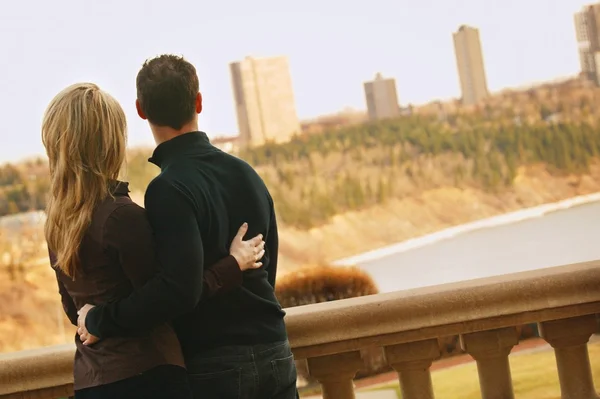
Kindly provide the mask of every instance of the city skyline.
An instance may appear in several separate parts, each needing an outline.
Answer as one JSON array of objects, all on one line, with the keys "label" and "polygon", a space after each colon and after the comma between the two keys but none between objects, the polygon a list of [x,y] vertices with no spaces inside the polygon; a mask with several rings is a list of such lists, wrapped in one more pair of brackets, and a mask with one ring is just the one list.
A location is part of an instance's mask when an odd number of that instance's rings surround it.
[{"label": "city skyline", "polygon": [[[122,104],[128,117],[130,145],[153,145],[148,128],[135,114],[135,75],[144,59],[165,52],[182,54],[197,67],[205,104],[199,125],[212,136],[236,134],[236,117],[227,64],[248,54],[259,56],[285,54],[289,56],[300,120],[338,111],[347,107],[365,109],[364,93],[359,84],[379,70],[385,75],[395,77],[401,90],[403,104],[420,104],[440,99],[458,98],[460,93],[450,33],[464,22],[479,27],[485,47],[487,72],[490,92],[579,73],[578,49],[573,26],[573,14],[590,2],[575,0],[570,2],[533,0],[525,4],[512,0],[498,4],[488,1],[465,0],[455,5],[436,0],[419,3],[375,1],[374,8],[332,1],[326,4],[309,0],[300,6],[281,7],[267,0],[258,0],[252,7],[242,1],[226,5],[212,4],[206,7],[175,0],[166,8],[158,1],[117,3],[113,1],[80,3],[73,0],[58,0],[51,4],[41,3],[33,8],[23,3],[10,4],[0,16],[0,48],[6,61],[0,65],[0,105],[6,125],[0,152],[0,163],[42,153],[39,129],[42,113],[52,96],[67,85],[79,81],[93,81],[114,95]],[[391,35],[397,36],[393,50],[376,45],[378,38]],[[180,21],[171,29],[150,29],[166,20]],[[114,14],[111,10],[118,4],[121,12]],[[266,11],[254,16],[256,8]]]}]

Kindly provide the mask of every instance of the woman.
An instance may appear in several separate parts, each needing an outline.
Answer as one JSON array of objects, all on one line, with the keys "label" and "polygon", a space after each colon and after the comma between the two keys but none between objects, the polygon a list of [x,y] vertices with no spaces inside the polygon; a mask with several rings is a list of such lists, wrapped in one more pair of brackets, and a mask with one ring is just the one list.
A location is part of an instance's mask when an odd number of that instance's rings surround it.
[{"label": "woman", "polygon": [[[58,94],[49,105],[43,119],[42,138],[49,159],[51,182],[45,229],[52,265],[56,272],[64,309],[73,325],[77,325],[77,310],[86,303],[101,304],[127,296],[146,281],[157,269],[151,230],[143,209],[130,200],[127,183],[117,181],[125,159],[126,145],[126,119],[122,109],[116,100],[93,84],[85,83],[70,86]],[[76,399],[101,398],[191,398],[182,354],[174,330],[168,325],[162,325],[140,336],[125,338],[109,338],[86,347],[77,336],[74,366],[74,385]],[[232,244],[229,256],[204,271],[203,296],[215,295],[241,284],[242,270],[261,267],[258,261],[264,253],[264,243],[260,235],[248,241],[242,241],[248,227],[244,223]]]}]

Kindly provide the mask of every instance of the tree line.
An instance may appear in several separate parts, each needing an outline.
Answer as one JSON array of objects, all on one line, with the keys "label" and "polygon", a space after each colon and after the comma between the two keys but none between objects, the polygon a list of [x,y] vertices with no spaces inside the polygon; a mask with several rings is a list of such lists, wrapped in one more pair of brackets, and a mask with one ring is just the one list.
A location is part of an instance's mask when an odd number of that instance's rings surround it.
[{"label": "tree line", "polygon": [[[18,167],[9,163],[0,167],[0,216],[28,211],[44,209],[46,204],[46,197],[49,187],[49,176],[44,166],[44,162],[40,160],[25,166]],[[43,172],[38,172],[41,167]],[[30,173],[33,169],[36,173]]]},{"label": "tree line", "polygon": [[281,145],[270,144],[244,153],[243,157],[258,168],[266,178],[277,202],[280,216],[284,222],[301,227],[309,228],[325,222],[334,215],[383,203],[391,199],[414,195],[416,190],[440,186],[474,186],[487,191],[509,190],[520,167],[535,164],[544,164],[552,175],[581,174],[588,172],[592,160],[598,157],[600,149],[600,128],[586,123],[540,123],[529,125],[521,125],[472,121],[471,125],[453,129],[433,117],[414,116],[395,120],[347,128],[318,135],[296,137],[292,142]]},{"label": "tree line", "polygon": [[[453,126],[435,117],[415,115],[394,120],[349,127],[317,134],[300,136],[285,144],[270,144],[242,152],[239,156],[257,168],[272,192],[280,219],[285,224],[302,228],[310,228],[327,222],[332,216],[348,211],[358,210],[413,195],[420,190],[443,186],[472,186],[491,191],[509,190],[520,167],[533,164],[545,164],[551,175],[585,174],[600,152],[600,127],[586,123],[553,123],[519,124],[473,118]],[[6,165],[0,168],[0,215],[44,208],[46,195],[49,184],[47,172],[32,175],[27,168]],[[149,181],[158,173],[158,169],[147,162],[148,152],[136,151],[129,154],[126,173],[133,190],[144,190]]]}]

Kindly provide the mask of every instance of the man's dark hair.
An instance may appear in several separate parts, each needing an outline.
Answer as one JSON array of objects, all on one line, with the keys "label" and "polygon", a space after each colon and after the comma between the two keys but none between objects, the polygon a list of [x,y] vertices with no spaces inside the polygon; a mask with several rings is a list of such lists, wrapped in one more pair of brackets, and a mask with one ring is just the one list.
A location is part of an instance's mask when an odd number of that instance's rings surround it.
[{"label": "man's dark hair", "polygon": [[191,121],[196,111],[196,105],[195,98],[199,91],[199,83],[195,67],[182,57],[174,55],[162,55],[146,61],[139,72],[136,80],[137,96],[141,109],[152,124],[159,126],[166,126],[179,130],[187,123]]}]

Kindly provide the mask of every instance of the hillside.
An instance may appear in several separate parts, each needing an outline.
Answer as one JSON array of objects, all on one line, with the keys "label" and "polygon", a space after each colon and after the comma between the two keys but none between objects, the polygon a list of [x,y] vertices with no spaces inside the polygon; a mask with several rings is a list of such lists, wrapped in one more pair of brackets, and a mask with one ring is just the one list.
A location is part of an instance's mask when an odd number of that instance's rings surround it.
[{"label": "hillside", "polygon": [[[576,79],[519,91],[506,91],[487,100],[482,106],[449,108],[448,103],[430,109],[422,107],[412,115],[395,120],[363,124],[297,137],[289,143],[281,145],[270,144],[237,155],[256,167],[272,192],[281,228],[282,268],[334,259],[479,218],[599,190],[598,159],[600,152],[600,129],[597,124],[600,107],[600,91]],[[40,161],[0,167],[0,216],[11,212],[43,208],[48,179],[45,162]],[[134,199],[141,203],[143,190],[159,169],[146,162],[151,150],[135,149],[128,153],[126,177],[131,183]]]},{"label": "hillside", "polygon": [[[597,123],[600,109],[600,90],[573,85],[537,89],[530,94],[510,93],[504,98],[488,100],[498,102],[497,108],[482,107],[430,113],[420,111],[397,120],[352,126],[299,137],[285,145],[268,145],[238,155],[256,167],[267,183],[275,199],[280,226],[280,244],[281,274],[307,264],[318,264],[376,248],[459,224],[522,208],[559,200],[600,190],[600,127]],[[18,234],[0,231],[0,352],[69,341],[71,330],[62,313],[51,270],[47,267],[40,225],[32,225]],[[0,215],[33,209],[42,209],[48,184],[47,166],[44,160],[0,167]],[[136,149],[128,153],[127,175],[139,203],[145,188],[158,169],[147,161],[150,150]],[[519,110],[520,120],[515,119],[514,110]]]}]

